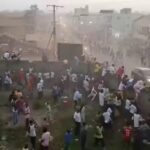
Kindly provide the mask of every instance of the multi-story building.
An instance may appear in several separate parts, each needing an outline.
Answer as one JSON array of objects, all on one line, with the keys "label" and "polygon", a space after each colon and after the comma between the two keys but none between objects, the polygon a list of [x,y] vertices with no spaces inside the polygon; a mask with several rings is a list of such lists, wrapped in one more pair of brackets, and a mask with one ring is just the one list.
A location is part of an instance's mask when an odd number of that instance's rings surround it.
[{"label": "multi-story building", "polygon": [[0,34],[6,34],[21,40],[25,40],[27,34],[33,34],[39,32],[46,32],[49,30],[50,24],[49,26],[50,20],[50,19],[49,15],[46,14],[39,10],[37,6],[36,5],[32,5],[29,10],[24,11],[8,12],[0,12]]},{"label": "multi-story building", "polygon": [[6,34],[12,36],[13,36],[18,39],[24,39],[26,32],[27,27],[27,23],[25,21],[23,17],[24,17],[24,14],[12,13],[5,13],[0,14],[0,34]]},{"label": "multi-story building", "polygon": [[150,15],[146,15],[145,17],[144,15],[140,17],[134,21],[133,26],[133,36],[136,38],[141,38],[141,40],[147,40],[150,36]]},{"label": "multi-story building", "polygon": [[84,8],[80,7],[81,8],[75,8],[74,12],[75,16],[85,16],[89,15],[89,6],[87,4]]},{"label": "multi-story building", "polygon": [[132,38],[134,42],[137,42],[133,45],[137,48],[135,50],[139,53],[141,57],[145,57],[144,58],[147,62],[147,63],[150,67],[150,60],[149,62],[150,52],[149,53],[150,45],[150,41],[149,43],[150,37],[150,15],[144,15],[134,21],[132,29],[133,29],[132,32]]}]

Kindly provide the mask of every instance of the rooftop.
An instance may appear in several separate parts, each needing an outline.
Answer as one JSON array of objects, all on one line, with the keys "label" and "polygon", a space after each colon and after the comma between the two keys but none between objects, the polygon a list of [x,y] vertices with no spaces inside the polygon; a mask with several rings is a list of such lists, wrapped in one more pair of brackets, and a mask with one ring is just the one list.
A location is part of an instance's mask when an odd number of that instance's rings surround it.
[{"label": "rooftop", "polygon": [[136,69],[144,71],[150,71],[150,68],[142,67],[137,67]]}]

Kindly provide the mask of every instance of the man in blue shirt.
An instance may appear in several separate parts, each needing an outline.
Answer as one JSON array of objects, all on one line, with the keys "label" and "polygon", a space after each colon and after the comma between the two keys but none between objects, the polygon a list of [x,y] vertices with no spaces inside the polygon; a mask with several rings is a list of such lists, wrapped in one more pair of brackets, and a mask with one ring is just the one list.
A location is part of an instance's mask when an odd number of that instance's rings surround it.
[{"label": "man in blue shirt", "polygon": [[64,150],[69,150],[70,149],[70,145],[71,145],[73,139],[73,135],[71,130],[67,130],[64,137],[65,142],[65,146]]}]

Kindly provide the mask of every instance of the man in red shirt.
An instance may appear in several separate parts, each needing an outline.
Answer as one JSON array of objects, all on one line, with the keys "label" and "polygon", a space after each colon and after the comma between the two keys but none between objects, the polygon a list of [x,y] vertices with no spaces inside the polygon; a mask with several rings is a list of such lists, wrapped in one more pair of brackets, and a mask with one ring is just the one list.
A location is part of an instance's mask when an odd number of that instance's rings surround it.
[{"label": "man in red shirt", "polygon": [[124,70],[124,66],[120,67],[119,67],[118,71],[117,69],[116,75],[118,76],[118,79],[121,79],[125,71]]},{"label": "man in red shirt", "polygon": [[33,95],[33,91],[36,83],[36,79],[35,75],[31,73],[29,76],[28,80],[27,81],[27,86],[29,94],[29,96],[31,99]]},{"label": "man in red shirt", "polygon": [[133,130],[129,122],[128,121],[126,125],[123,129],[123,138],[126,146],[126,150],[130,149],[131,147],[132,138]]},{"label": "man in red shirt", "polygon": [[23,68],[21,68],[18,74],[19,84],[24,87],[25,85],[25,74]]}]

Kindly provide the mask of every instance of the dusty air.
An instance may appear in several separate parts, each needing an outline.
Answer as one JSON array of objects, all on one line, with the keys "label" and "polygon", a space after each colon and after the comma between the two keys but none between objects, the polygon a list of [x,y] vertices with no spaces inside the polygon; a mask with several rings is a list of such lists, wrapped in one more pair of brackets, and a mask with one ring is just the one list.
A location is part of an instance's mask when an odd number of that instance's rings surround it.
[{"label": "dusty air", "polygon": [[147,0],[88,0],[59,0],[53,1],[31,0],[29,1],[21,0],[4,1],[0,0],[0,114],[0,150],[150,150],[150,46],[150,15],[149,8],[150,2]]}]

